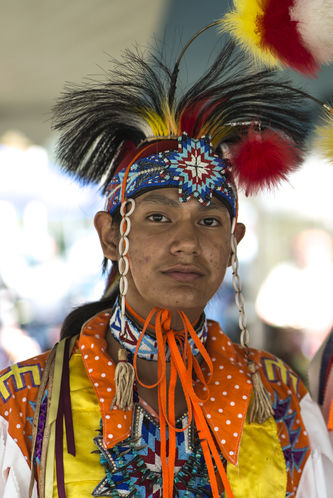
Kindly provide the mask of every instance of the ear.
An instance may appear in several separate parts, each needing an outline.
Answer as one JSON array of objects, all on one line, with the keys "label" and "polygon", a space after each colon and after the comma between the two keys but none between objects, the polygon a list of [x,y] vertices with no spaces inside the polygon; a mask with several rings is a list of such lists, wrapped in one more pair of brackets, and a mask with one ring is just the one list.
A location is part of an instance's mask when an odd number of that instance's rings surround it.
[{"label": "ear", "polygon": [[94,225],[98,233],[102,249],[105,257],[110,260],[114,261],[118,260],[118,250],[119,234],[119,230],[118,226],[114,223],[112,217],[109,213],[104,211],[100,211],[95,215],[94,220]]},{"label": "ear", "polygon": [[[244,224],[242,223],[237,223],[235,229],[234,234],[238,246],[239,243],[243,238],[245,234],[246,230],[246,228]],[[231,252],[229,259],[228,266],[231,266],[231,260],[232,254]]]}]

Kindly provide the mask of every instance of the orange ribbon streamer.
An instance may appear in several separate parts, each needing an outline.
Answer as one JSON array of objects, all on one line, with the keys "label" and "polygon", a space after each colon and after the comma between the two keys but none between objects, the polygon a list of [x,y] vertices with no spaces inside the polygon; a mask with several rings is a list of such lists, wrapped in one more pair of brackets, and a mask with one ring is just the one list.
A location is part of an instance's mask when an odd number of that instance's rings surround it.
[{"label": "orange ribbon streamer", "polygon": [[[187,338],[191,337],[208,368],[211,378],[213,371],[213,365],[207,351],[201,342],[187,316],[182,311],[178,312],[184,326],[183,332],[171,330],[171,311],[155,308],[149,313],[137,343],[133,361],[133,364],[138,382],[145,388],[153,388],[158,387],[158,401],[161,441],[161,456],[163,487],[163,498],[173,498],[174,471],[176,452],[176,432],[183,432],[191,423],[193,417],[198,432],[209,476],[213,498],[219,498],[219,490],[214,468],[214,461],[228,497],[233,498],[233,494],[222,462],[213,437],[204,415],[201,405],[209,398],[208,381],[206,381],[199,363],[193,354]],[[144,335],[154,315],[155,315],[155,328],[158,352],[158,380],[153,384],[149,385],[145,384],[139,379],[137,371],[137,359],[138,351]],[[175,425],[175,392],[178,378],[181,383],[187,407],[189,421],[185,429],[178,429]],[[206,398],[200,398],[195,392],[193,382],[194,374],[208,392]],[[170,379],[167,387],[165,349],[168,344],[171,353],[170,366]],[[169,443],[167,449],[166,432],[167,425],[169,430]]]},{"label": "orange ribbon streamer", "polygon": [[333,399],[331,400],[329,416],[328,421],[328,430],[331,431],[333,430]]}]

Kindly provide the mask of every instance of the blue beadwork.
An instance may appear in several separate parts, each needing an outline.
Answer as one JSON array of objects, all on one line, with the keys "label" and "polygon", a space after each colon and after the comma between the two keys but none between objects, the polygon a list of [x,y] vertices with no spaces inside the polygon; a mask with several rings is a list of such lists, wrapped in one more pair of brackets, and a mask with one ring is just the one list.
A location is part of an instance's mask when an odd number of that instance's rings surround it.
[{"label": "blue beadwork", "polygon": [[[134,411],[133,418],[132,433],[130,437],[107,450],[103,447],[102,424],[100,430],[101,434],[94,439],[100,453],[100,460],[106,471],[106,476],[93,491],[93,496],[128,496],[143,497],[152,496],[156,498],[162,496],[162,479],[160,459],[160,433],[158,424],[143,407],[136,405]],[[176,432],[176,445],[177,449],[175,466],[174,495],[181,498],[186,497],[192,498],[200,496],[205,497],[211,497],[211,488],[200,442],[195,431],[191,427],[182,432]],[[177,420],[177,427],[185,428],[187,424],[187,415]]]}]

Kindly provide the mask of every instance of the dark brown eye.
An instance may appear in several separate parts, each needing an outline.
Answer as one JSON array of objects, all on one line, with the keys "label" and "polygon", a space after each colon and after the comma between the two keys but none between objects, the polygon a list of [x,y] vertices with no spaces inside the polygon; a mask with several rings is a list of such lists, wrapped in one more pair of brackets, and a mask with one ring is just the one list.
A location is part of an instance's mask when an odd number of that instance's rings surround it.
[{"label": "dark brown eye", "polygon": [[148,216],[147,219],[155,223],[164,223],[169,221],[169,219],[164,215],[159,213],[155,213]]},{"label": "dark brown eye", "polygon": [[200,220],[199,224],[210,227],[216,226],[220,225],[220,223],[218,219],[212,217],[208,217],[201,220]]}]

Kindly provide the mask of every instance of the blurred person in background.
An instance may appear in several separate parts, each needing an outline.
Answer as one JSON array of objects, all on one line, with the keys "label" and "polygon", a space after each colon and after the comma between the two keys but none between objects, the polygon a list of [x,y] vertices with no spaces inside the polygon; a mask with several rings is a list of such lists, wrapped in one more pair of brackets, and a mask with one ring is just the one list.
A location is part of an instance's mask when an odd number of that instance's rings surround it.
[{"label": "blurred person in background", "polygon": [[323,230],[315,229],[307,229],[298,233],[293,242],[292,251],[292,260],[279,263],[270,272],[261,286],[256,301],[256,310],[259,316],[266,326],[266,343],[272,345],[274,351],[294,367],[305,379],[307,363],[329,332],[333,324],[333,288],[332,284],[333,278],[332,244],[330,235]]}]

